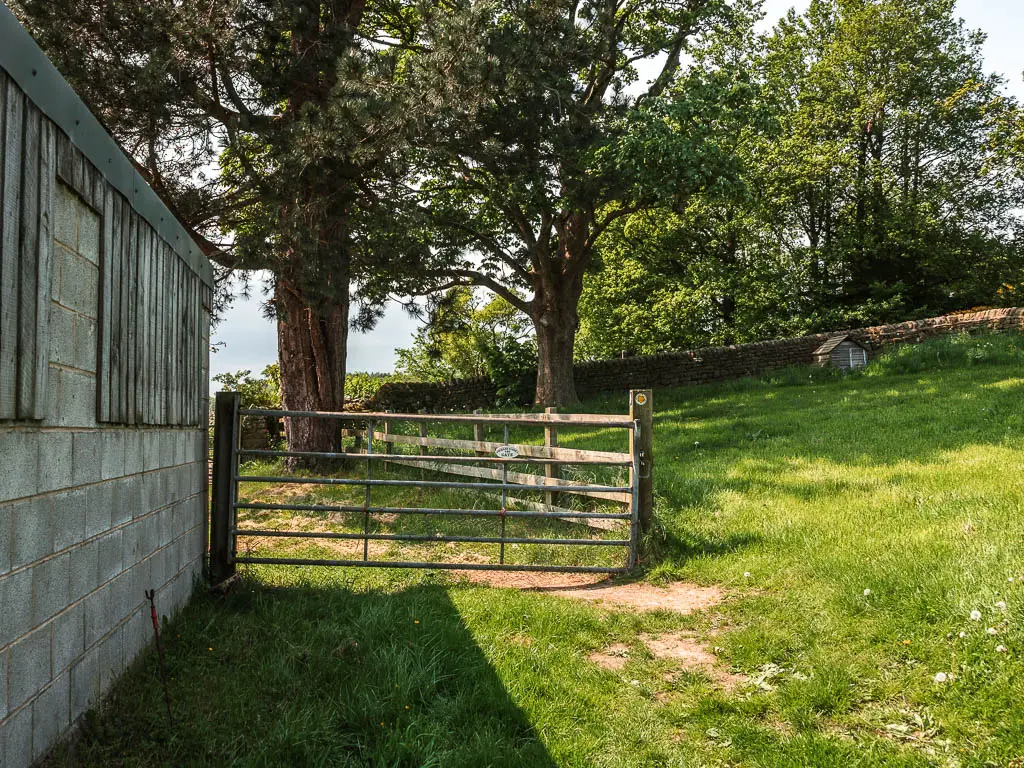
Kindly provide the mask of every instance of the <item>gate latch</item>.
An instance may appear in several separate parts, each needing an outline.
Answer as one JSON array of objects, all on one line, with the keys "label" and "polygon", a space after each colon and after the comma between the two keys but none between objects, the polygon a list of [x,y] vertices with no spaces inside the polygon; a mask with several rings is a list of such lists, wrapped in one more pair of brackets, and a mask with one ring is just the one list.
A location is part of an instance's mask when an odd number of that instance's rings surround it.
[{"label": "gate latch", "polygon": [[645,453],[642,449],[639,453],[639,477],[642,479],[646,479],[651,477],[651,468],[650,463],[647,459]]}]

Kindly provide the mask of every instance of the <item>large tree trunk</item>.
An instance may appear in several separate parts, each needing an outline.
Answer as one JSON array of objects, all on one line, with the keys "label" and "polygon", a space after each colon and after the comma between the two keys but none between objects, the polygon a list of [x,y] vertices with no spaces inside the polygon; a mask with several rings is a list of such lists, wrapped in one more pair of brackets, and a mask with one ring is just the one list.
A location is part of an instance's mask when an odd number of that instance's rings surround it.
[{"label": "large tree trunk", "polygon": [[[318,411],[341,411],[344,407],[345,372],[349,313],[349,294],[347,276],[338,281],[338,295],[329,300],[308,301],[296,287],[283,278],[278,278],[275,294],[278,334],[278,346],[283,407],[287,410]],[[285,418],[285,430],[289,451],[337,451],[340,445],[340,427],[337,421],[323,419]]]},{"label": "large tree trunk", "polygon": [[575,384],[573,363],[575,338],[579,323],[578,304],[582,289],[582,275],[571,277],[559,272],[553,280],[545,280],[535,294],[533,303],[538,311],[532,315],[537,335],[538,353],[538,370],[536,394],[536,403],[545,406],[572,406],[578,402]]}]

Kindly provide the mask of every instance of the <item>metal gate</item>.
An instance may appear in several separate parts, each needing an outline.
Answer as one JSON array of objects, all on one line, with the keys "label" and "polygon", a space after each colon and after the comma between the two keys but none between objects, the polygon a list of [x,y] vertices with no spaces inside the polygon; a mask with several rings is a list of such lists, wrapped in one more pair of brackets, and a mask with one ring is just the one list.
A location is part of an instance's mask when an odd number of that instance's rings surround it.
[{"label": "metal gate", "polygon": [[[216,582],[233,574],[237,563],[437,569],[622,573],[637,565],[639,535],[651,516],[652,407],[650,390],[631,391],[629,415],[545,413],[501,414],[435,414],[285,411],[241,408],[239,394],[225,391],[216,395],[211,518],[211,573]],[[242,417],[332,420],[352,444],[339,453],[243,448],[240,441]],[[509,548],[535,546],[621,550],[621,562],[580,565],[555,562],[509,562]],[[243,490],[270,484],[289,488],[362,489],[357,502],[327,503],[321,499],[296,503],[256,500]],[[488,545],[494,556],[484,562],[382,556],[370,547],[453,545]],[[361,552],[338,557],[254,554],[245,543],[293,539],[361,545]],[[380,532],[381,519],[402,520],[404,515],[443,520],[490,520],[486,534]],[[282,513],[361,520],[361,530],[343,531],[258,526],[258,516]],[[626,432],[628,450],[620,452],[559,446],[557,433],[578,429]],[[373,497],[408,488],[435,494],[452,491],[490,500],[487,504],[388,504]],[[565,470],[619,467],[628,479],[617,484],[564,478]],[[528,536],[530,525],[584,528],[588,534]],[[511,429],[521,432],[542,428],[545,443],[511,442]],[[316,464],[317,472],[280,470],[282,459]],[[472,426],[473,439],[453,436],[451,432]],[[252,474],[252,461],[264,462],[263,471]],[[446,434],[430,435],[429,425],[437,425]],[[507,531],[511,523],[529,529],[525,532]],[[502,440],[486,439],[487,432],[501,432]]]}]

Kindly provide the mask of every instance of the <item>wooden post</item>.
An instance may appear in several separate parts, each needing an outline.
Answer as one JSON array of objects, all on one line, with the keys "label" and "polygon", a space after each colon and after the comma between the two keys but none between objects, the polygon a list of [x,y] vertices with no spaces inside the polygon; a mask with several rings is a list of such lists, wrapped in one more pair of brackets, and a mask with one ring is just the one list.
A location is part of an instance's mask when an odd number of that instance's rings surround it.
[{"label": "wooden post", "polygon": [[[426,422],[419,422],[419,433],[420,437],[427,437],[427,426]],[[429,448],[425,445],[421,445],[419,451],[421,455],[429,455]],[[421,480],[426,478],[425,469],[421,468]],[[420,414],[424,414],[428,411],[421,409],[417,412]]]},{"label": "wooden post", "polygon": [[[558,434],[557,427],[550,425],[546,425],[544,429],[545,443],[545,447],[552,448],[558,446]],[[560,474],[559,465],[548,463],[545,466],[545,477],[549,479],[556,479],[560,478]],[[559,502],[556,492],[550,491],[545,491],[545,502],[549,505],[555,505]],[[558,412],[558,407],[550,407],[545,409],[545,414],[553,414]]]},{"label": "wooden post", "polygon": [[635,451],[639,451],[639,481],[638,514],[640,527],[643,532],[648,532],[651,528],[653,516],[653,405],[652,390],[630,390],[630,418],[639,424],[639,430],[630,431],[630,443],[629,447],[631,455],[635,455]]},{"label": "wooden post", "polygon": [[[478,422],[473,424],[473,440],[479,443],[484,441],[484,427],[483,423]],[[476,452],[478,456],[486,456],[489,454],[485,451],[479,450]],[[477,415],[483,413],[483,409],[476,409],[472,412]]]},{"label": "wooden post", "polygon": [[[383,445],[383,450],[385,454],[390,454],[392,451],[392,445],[388,438],[391,430],[389,420],[385,420],[383,423],[383,430],[384,436],[382,441]],[[386,472],[387,471],[389,462],[384,461],[382,469]],[[390,411],[386,409],[385,413],[390,413]]]},{"label": "wooden post", "polygon": [[234,472],[235,453],[237,445],[237,412],[240,396],[238,392],[217,392],[215,402],[214,451],[212,485],[212,495],[210,546],[210,575],[212,583],[217,584],[234,575],[235,565],[233,561],[231,528],[234,520],[233,507],[235,493]]}]

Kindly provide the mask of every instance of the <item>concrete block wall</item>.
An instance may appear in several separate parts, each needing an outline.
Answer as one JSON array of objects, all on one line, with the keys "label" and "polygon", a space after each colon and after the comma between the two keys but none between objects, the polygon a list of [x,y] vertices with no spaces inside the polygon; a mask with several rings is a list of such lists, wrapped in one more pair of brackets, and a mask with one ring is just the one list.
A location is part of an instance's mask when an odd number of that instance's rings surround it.
[{"label": "concrete block wall", "polygon": [[[187,601],[202,565],[207,475],[207,437],[205,428],[127,427],[97,423],[97,327],[101,218],[73,192],[58,183],[53,231],[47,414],[43,422],[0,422],[0,767],[23,768],[41,757],[109,688],[121,672],[153,638],[145,590],[155,589],[158,610],[168,616]],[[208,326],[203,339],[208,348]]]}]

